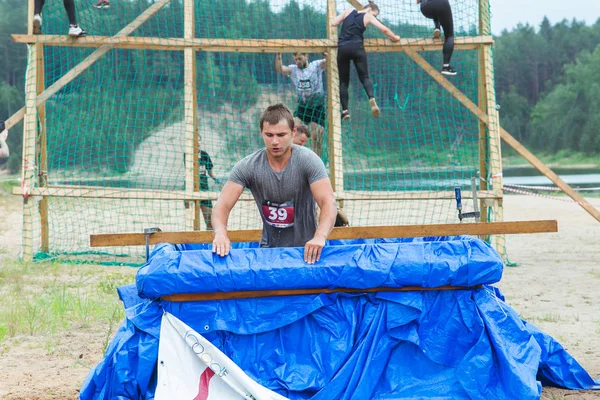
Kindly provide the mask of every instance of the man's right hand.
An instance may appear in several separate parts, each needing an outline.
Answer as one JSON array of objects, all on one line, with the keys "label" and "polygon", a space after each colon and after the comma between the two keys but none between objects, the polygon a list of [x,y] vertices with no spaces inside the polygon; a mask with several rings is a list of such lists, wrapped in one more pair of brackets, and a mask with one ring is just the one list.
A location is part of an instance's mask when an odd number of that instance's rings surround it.
[{"label": "man's right hand", "polygon": [[231,243],[226,233],[215,233],[215,237],[213,241],[212,248],[212,252],[217,254],[222,257],[227,256],[231,249]]},{"label": "man's right hand", "polygon": [[389,39],[393,42],[399,42],[401,38],[399,37],[401,36],[396,35],[392,38]]}]

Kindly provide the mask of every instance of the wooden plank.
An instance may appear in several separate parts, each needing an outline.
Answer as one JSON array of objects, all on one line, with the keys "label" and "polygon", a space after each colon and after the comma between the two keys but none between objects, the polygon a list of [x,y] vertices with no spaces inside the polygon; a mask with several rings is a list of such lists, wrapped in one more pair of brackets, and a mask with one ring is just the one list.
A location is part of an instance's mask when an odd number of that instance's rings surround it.
[{"label": "wooden plank", "polygon": [[500,127],[501,136],[503,140],[522,156],[541,173],[549,179],[558,187],[575,201],[593,217],[600,222],[600,212],[595,208],[578,193],[574,190],[549,168],[527,149],[517,140],[504,129]]},{"label": "wooden plank", "polygon": [[[45,90],[42,94],[38,96],[36,105],[39,107],[43,104],[54,94],[60,90],[83,72],[111,49],[115,47],[113,44],[102,44],[94,47],[100,47],[74,67]],[[147,21],[151,17],[171,1],[169,0],[158,0],[129,24],[117,33],[116,37],[121,37],[128,36]],[[10,129],[23,118],[25,111],[25,107],[19,110],[5,121],[6,128]],[[63,35],[50,36],[60,38],[59,41],[72,41],[64,45],[72,47],[78,47],[77,41],[86,38],[73,38]],[[33,44],[38,43],[43,44],[47,44],[43,38],[49,35],[28,35],[29,40],[21,43],[29,43]]]},{"label": "wooden plank", "polygon": [[[48,169],[47,154],[46,110],[44,105],[38,107],[39,132],[38,136],[36,153],[39,153],[39,160],[38,187],[44,187],[47,183],[47,173]],[[48,204],[48,197],[43,197],[39,203],[41,237],[40,250],[43,252],[49,252],[49,227]],[[44,56],[43,45],[36,43],[37,51],[37,56],[36,61],[38,66],[36,88],[38,96],[44,91],[45,85],[45,77]]]},{"label": "wooden plank", "polygon": [[[184,191],[161,190],[97,187],[69,186],[48,186],[29,190],[31,195],[49,197],[70,197],[81,198],[114,199],[177,200],[215,200],[220,193],[216,192],[199,191],[189,194]],[[454,191],[441,191],[437,192],[425,191],[394,191],[335,191],[336,198],[340,200],[357,201],[371,201],[418,200],[454,200]],[[479,191],[477,198],[495,199],[495,193],[488,191]],[[255,201],[250,193],[243,193],[240,198],[241,201]],[[23,192],[21,187],[13,187],[13,194],[22,196]],[[463,194],[463,199],[472,199],[472,193],[466,190]]]},{"label": "wooden plank", "polygon": [[[196,51],[192,48],[185,48],[184,53],[184,110],[185,140],[184,144],[185,152],[185,191],[187,196],[199,191],[198,160],[198,140],[197,117],[197,99],[196,76]],[[195,23],[194,0],[184,0],[184,39],[188,41],[193,40],[195,36]],[[199,225],[199,202],[193,202],[187,203],[186,212],[186,230],[192,230]]]},{"label": "wooden plank", "polygon": [[28,35],[33,35],[33,20],[35,9],[35,0],[28,0],[28,4],[27,11],[28,9],[27,20],[27,29]]},{"label": "wooden plank", "polygon": [[347,0],[353,7],[360,11],[361,10],[364,8],[362,4],[357,0]]},{"label": "wooden plank", "polygon": [[[330,178],[334,191],[344,191],[344,186],[343,156],[342,143],[342,127],[339,86],[339,73],[337,63],[337,47],[327,49],[328,104],[328,142],[329,156]],[[336,16],[336,0],[328,0],[327,5],[327,29],[328,39],[336,43],[338,37],[337,28],[331,25]]]},{"label": "wooden plank", "polygon": [[[479,123],[479,168],[480,176],[484,178],[479,182],[481,190],[488,190],[488,185],[487,179],[488,173],[487,163],[489,151],[487,136],[487,124],[480,120]],[[485,49],[481,47],[478,51],[478,107],[483,110],[488,110],[486,83],[486,64]],[[489,9],[489,0],[479,0],[479,35],[482,35],[489,30],[489,18],[486,18],[486,14]],[[488,221],[488,208],[484,199],[479,199],[480,203],[481,221]],[[489,237],[483,239],[489,241]],[[487,9],[484,5],[487,4]]]},{"label": "wooden plank", "polygon": [[483,122],[487,124],[488,120],[487,114],[482,110],[462,92],[458,89],[435,68],[413,49],[408,49],[404,52],[414,61],[445,89],[458,100]]},{"label": "wooden plank", "polygon": [[[395,238],[466,235],[503,234],[516,234],[554,232],[558,231],[557,220],[542,220],[539,221],[444,224],[387,226],[351,227],[334,228],[328,239],[333,240],[365,238]],[[154,245],[162,242],[191,244],[196,243],[212,243],[214,233],[202,231],[191,231],[189,232],[161,232],[150,235],[149,243]],[[145,235],[141,233],[125,233],[121,234],[96,234],[90,235],[90,247],[99,247],[145,245]],[[227,232],[231,242],[251,242],[260,240],[262,230],[233,230]]]},{"label": "wooden plank", "polygon": [[[38,124],[38,117],[36,103],[37,94],[36,85],[37,87],[38,46],[29,46],[28,63],[28,67],[26,71],[25,90],[25,115],[22,150],[23,157],[22,168],[22,182],[25,188],[26,193],[31,191],[36,185],[36,144]],[[36,205],[35,200],[24,195],[23,210],[22,253],[24,261],[32,261],[34,252],[34,216]]]},{"label": "wooden plank", "polygon": [[339,288],[331,289],[327,288],[311,289],[264,290],[227,292],[221,292],[186,294],[176,294],[162,297],[162,300],[174,302],[207,301],[223,300],[242,299],[289,296],[327,294],[340,293],[354,293],[358,294],[365,293],[430,291],[463,290],[475,290],[480,289],[483,285],[478,285],[470,287],[462,286],[451,286],[447,285],[433,288],[429,288],[413,286],[408,286],[400,288],[388,288],[384,287],[360,289],[346,288]]},{"label": "wooden plank", "polygon": [[[89,36],[75,39],[64,35],[30,35],[14,34],[11,39],[18,43],[39,43],[49,46],[62,46],[96,48],[109,45],[113,48],[180,51],[190,48],[197,50],[220,52],[242,52],[265,53],[293,52],[298,51],[304,52],[321,53],[330,48],[337,48],[337,39],[254,39],[174,38],[137,37],[127,36]],[[401,52],[408,48],[412,48],[418,51],[440,51],[443,45],[440,41],[429,38],[402,38],[397,44],[385,39],[378,39],[372,38],[364,40],[364,47],[369,52]],[[455,50],[468,50],[490,45],[494,43],[492,36],[455,37]]]}]

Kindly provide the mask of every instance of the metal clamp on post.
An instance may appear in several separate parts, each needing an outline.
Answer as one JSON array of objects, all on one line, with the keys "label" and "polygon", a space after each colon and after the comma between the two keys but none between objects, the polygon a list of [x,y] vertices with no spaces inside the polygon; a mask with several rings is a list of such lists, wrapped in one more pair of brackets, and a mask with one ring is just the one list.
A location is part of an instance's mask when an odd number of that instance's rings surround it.
[{"label": "metal clamp on post", "polygon": [[155,233],[162,232],[160,228],[155,227],[153,228],[144,228],[145,239],[146,253],[146,262],[148,262],[149,258],[149,239],[150,235]]},{"label": "metal clamp on post", "polygon": [[474,206],[474,211],[467,213],[462,213],[462,202],[461,187],[455,187],[454,192],[455,190],[455,195],[457,206],[459,220],[461,221],[466,218],[473,218],[476,220],[480,220],[481,214],[479,210],[477,194],[477,182],[476,178],[472,178],[471,181]]}]

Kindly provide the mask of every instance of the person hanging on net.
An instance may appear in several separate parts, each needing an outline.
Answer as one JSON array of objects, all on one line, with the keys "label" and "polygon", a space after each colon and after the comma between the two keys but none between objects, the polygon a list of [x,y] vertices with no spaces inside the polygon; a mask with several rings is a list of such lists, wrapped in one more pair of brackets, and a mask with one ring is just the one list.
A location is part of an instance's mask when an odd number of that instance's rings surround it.
[{"label": "person hanging on net", "polygon": [[439,39],[441,34],[440,25],[444,33],[443,58],[443,65],[441,73],[445,75],[453,76],[457,74],[453,67],[449,64],[453,53],[454,45],[454,31],[452,10],[448,0],[417,0],[417,2],[420,6],[421,13],[427,18],[433,20],[435,28],[433,34],[434,39]]},{"label": "person hanging on net", "polygon": [[306,125],[302,124],[298,124],[296,127],[296,132],[295,136],[293,140],[293,143],[300,146],[304,146],[308,141],[311,138],[311,134]]},{"label": "person hanging on net", "polygon": [[318,156],[322,157],[322,144],[325,124],[327,116],[326,101],[324,94],[323,81],[323,74],[327,64],[325,58],[309,62],[307,53],[294,53],[294,64],[284,66],[282,62],[282,56],[280,52],[276,57],[275,64],[275,70],[284,75],[289,76],[296,88],[298,99],[298,104],[294,116],[306,124],[310,125],[312,133],[314,134],[313,143],[313,149]]},{"label": "person hanging on net", "polygon": [[394,42],[400,42],[400,37],[396,35],[376,18],[380,12],[376,3],[370,2],[362,10],[358,11],[352,7],[348,9],[334,19],[332,23],[333,28],[342,25],[338,40],[338,53],[337,57],[339,76],[340,99],[342,110],[342,119],[347,120],[351,117],[348,109],[349,95],[348,91],[350,79],[350,62],[354,63],[358,76],[369,99],[372,115],[377,118],[381,113],[374,97],[374,87],[373,82],[369,75],[367,56],[363,44],[363,35],[368,25],[373,25]]},{"label": "person hanging on net", "polygon": [[[208,179],[209,175],[218,185],[218,181],[213,171],[214,165],[210,156],[206,151],[200,150],[198,163],[200,191],[209,191],[209,184]],[[213,204],[211,200],[200,200],[200,207],[208,230],[212,230],[211,217],[212,216]]]},{"label": "person hanging on net", "polygon": [[[70,25],[68,35],[74,37],[82,37],[88,34],[82,28],[78,26],[76,19],[76,12],[75,7],[74,0],[63,0],[63,4],[68,16],[69,21]],[[42,33],[41,27],[42,25],[42,19],[41,14],[46,0],[35,0],[34,10],[33,31],[34,34],[38,35]]]},{"label": "person hanging on net", "polygon": [[[336,216],[336,204],[332,187],[322,160],[312,150],[292,144],[296,131],[293,113],[283,104],[268,106],[260,118],[260,131],[265,147],[249,155],[234,166],[214,207],[212,218],[212,224],[214,231],[213,252],[221,256],[226,256],[232,247],[227,233],[227,226],[230,213],[245,188],[251,190],[263,222],[262,237],[260,243],[260,247],[304,247],[304,261],[310,264],[319,261],[322,250],[335,222]],[[317,225],[315,201],[321,210]]]},{"label": "person hanging on net", "polygon": [[2,121],[0,121],[0,158],[7,158],[11,155],[10,154],[9,148],[6,142],[7,140],[8,135],[8,131],[5,127],[5,123]]}]

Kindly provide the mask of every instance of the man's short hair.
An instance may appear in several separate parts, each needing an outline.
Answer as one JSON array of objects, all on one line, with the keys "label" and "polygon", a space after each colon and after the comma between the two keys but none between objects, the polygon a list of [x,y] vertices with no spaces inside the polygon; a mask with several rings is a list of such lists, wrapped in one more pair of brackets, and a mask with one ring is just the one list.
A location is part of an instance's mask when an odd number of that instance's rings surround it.
[{"label": "man's short hair", "polygon": [[286,121],[290,129],[293,130],[295,125],[294,118],[289,108],[279,102],[278,104],[273,105],[269,106],[263,113],[260,119],[260,129],[262,133],[263,127],[265,122],[271,125],[276,125],[283,120]]},{"label": "man's short hair", "polygon": [[380,13],[379,7],[373,2],[371,1],[369,1],[367,5],[363,8],[369,8],[374,12],[378,14]]},{"label": "man's short hair", "polygon": [[293,54],[294,56],[299,55],[301,55],[306,56],[307,54],[308,53],[298,52],[294,52]]},{"label": "man's short hair", "polygon": [[300,125],[296,126],[296,133],[297,135],[301,134],[305,134],[309,140],[311,138],[311,134],[308,128],[305,124],[298,124]]}]

